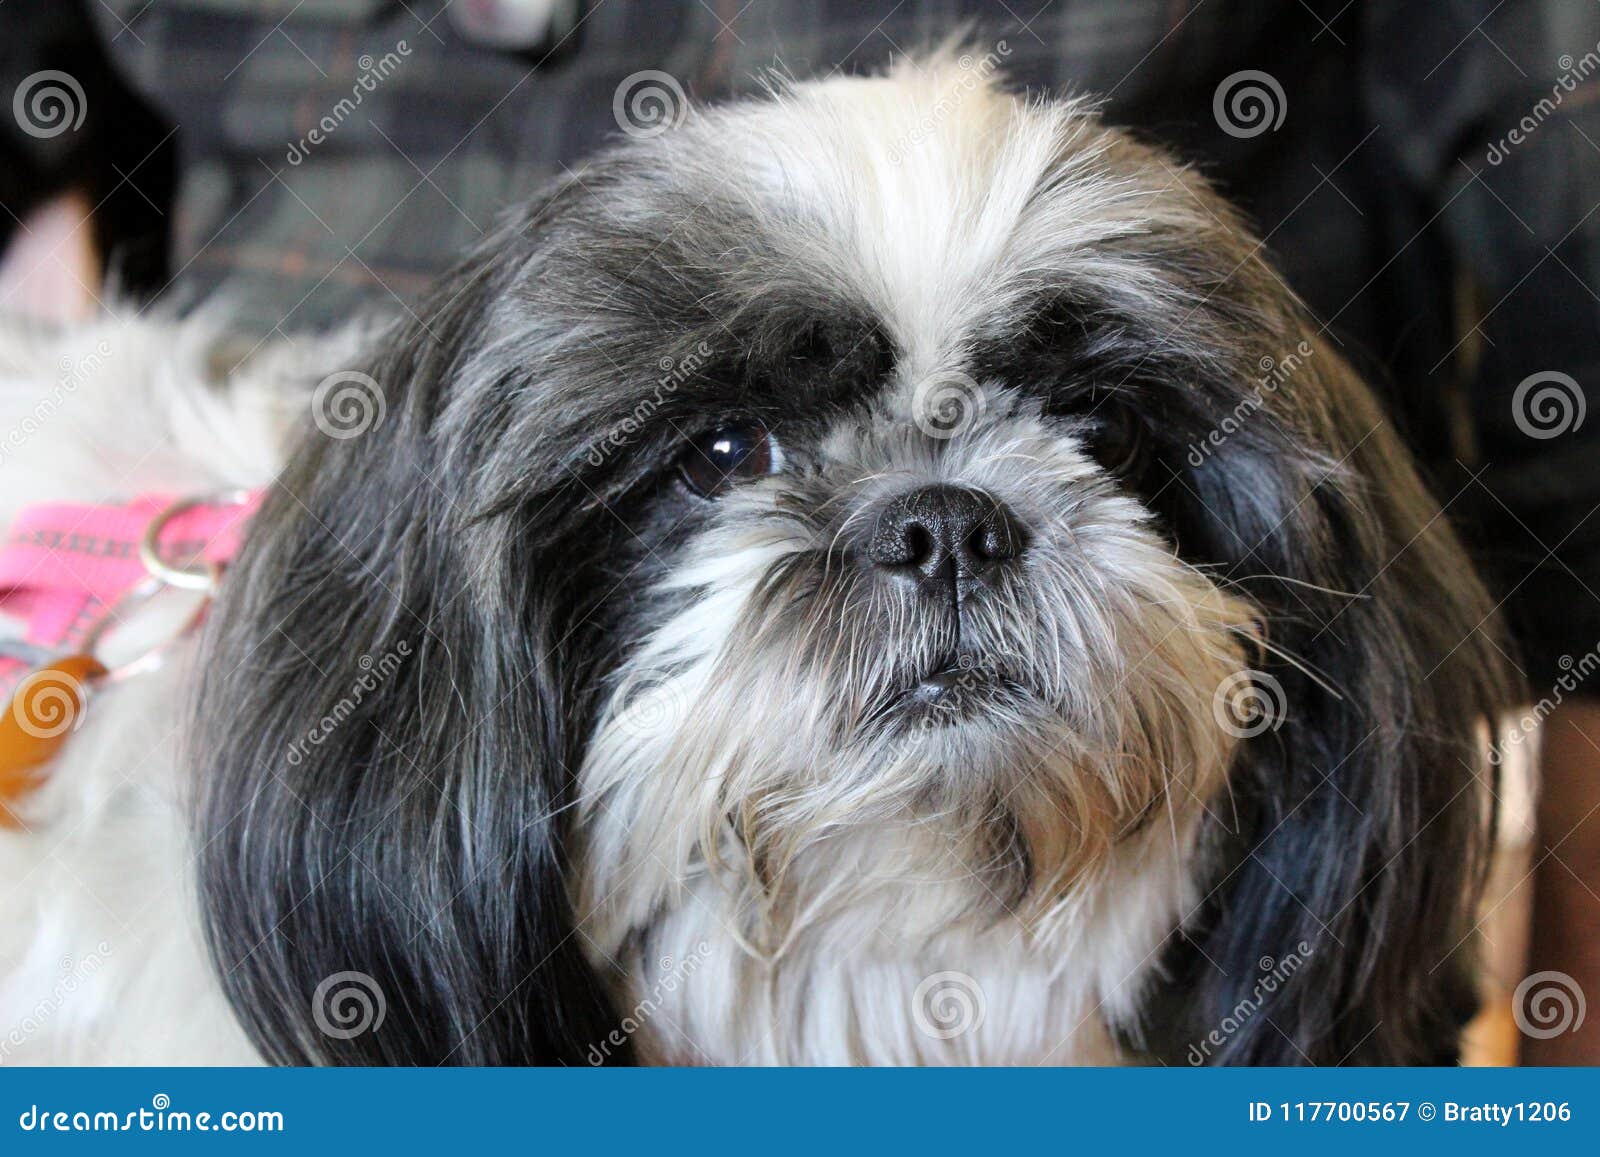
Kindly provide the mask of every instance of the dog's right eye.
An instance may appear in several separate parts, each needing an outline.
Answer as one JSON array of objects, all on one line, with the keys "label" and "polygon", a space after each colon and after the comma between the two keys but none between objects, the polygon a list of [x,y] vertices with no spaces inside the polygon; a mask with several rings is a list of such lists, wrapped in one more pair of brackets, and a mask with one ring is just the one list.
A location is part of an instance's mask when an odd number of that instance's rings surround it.
[{"label": "dog's right eye", "polygon": [[679,459],[678,468],[686,486],[697,495],[709,498],[720,494],[734,481],[764,477],[775,473],[781,460],[778,445],[769,431],[754,423],[745,423],[727,426],[698,437]]},{"label": "dog's right eye", "polygon": [[1055,412],[1077,420],[1090,453],[1106,472],[1126,480],[1137,480],[1147,466],[1152,448],[1149,429],[1144,420],[1126,401],[1117,397],[1088,393],[1075,399]]},{"label": "dog's right eye", "polygon": [[1090,418],[1090,449],[1095,458],[1108,473],[1124,478],[1135,478],[1144,471],[1150,449],[1149,431],[1143,420],[1127,405],[1115,400],[1107,400],[1100,403]]}]

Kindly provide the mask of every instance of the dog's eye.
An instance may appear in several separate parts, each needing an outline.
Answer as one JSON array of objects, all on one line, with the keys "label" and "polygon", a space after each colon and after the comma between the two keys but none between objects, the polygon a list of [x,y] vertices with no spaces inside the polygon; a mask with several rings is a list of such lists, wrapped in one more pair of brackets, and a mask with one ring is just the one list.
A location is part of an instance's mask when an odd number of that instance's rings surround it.
[{"label": "dog's eye", "polygon": [[1104,399],[1084,413],[1089,449],[1101,466],[1108,472],[1124,478],[1135,478],[1142,473],[1149,460],[1150,436],[1146,423],[1132,408],[1114,399]]},{"label": "dog's eye", "polygon": [[747,423],[727,426],[698,437],[679,459],[679,471],[686,485],[695,493],[704,497],[714,497],[735,481],[759,478],[775,473],[780,462],[780,452],[774,437],[761,426]]}]

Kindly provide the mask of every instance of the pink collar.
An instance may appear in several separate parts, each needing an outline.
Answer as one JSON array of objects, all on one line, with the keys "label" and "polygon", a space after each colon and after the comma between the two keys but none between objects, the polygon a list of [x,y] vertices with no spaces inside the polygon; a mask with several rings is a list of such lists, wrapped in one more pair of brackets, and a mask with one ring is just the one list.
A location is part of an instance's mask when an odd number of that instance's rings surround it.
[{"label": "pink collar", "polygon": [[241,492],[195,500],[176,500],[168,495],[145,495],[123,505],[45,504],[23,509],[0,548],[0,611],[25,623],[24,643],[0,641],[0,689],[6,690],[26,673],[64,654],[85,650],[106,620],[118,615],[119,605],[143,586],[175,585],[208,590],[221,567],[236,557],[244,525],[259,504],[260,492]]}]

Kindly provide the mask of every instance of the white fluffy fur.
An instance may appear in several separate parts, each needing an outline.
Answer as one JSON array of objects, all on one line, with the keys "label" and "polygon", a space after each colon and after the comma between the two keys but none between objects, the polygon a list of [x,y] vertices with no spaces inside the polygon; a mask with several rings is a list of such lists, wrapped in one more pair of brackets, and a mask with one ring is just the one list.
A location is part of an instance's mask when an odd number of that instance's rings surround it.
[{"label": "white fluffy fur", "polygon": [[[29,832],[0,832],[0,1063],[250,1063],[255,1057],[225,1003],[201,944],[189,870],[191,855],[176,770],[188,685],[189,646],[162,669],[97,693],[81,727],[52,766],[46,785],[25,804]],[[275,474],[306,378],[301,356],[285,345],[262,349],[226,378],[218,369],[224,344],[220,325],[204,318],[178,323],[129,316],[113,316],[64,332],[0,326],[0,517],[8,525],[19,509],[35,503],[121,501],[146,493],[198,494],[222,488],[263,486]],[[306,346],[303,357],[332,357],[337,347]]]}]

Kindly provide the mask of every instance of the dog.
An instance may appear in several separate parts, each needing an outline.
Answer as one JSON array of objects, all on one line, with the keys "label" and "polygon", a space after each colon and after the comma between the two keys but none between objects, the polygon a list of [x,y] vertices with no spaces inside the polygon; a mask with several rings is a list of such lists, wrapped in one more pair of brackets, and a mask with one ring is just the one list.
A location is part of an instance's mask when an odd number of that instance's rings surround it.
[{"label": "dog", "polygon": [[[144,489],[265,491],[198,639],[158,673],[104,690],[27,805],[28,832],[1,834],[0,1026],[34,1020],[12,1055],[36,1060],[397,1064],[1449,1064],[1474,1005],[1473,908],[1493,833],[1486,726],[1514,696],[1494,607],[1372,395],[1273,271],[1244,223],[1195,171],[1102,121],[1084,100],[1028,99],[947,52],[876,75],[777,85],[766,97],[695,111],[672,130],[617,143],[513,213],[411,314],[378,337],[267,347],[218,379],[213,325],[120,318],[0,345],[13,420],[60,360],[109,344],[69,411],[11,454],[7,505]],[[39,1003],[92,953],[99,961],[71,997]]]}]

